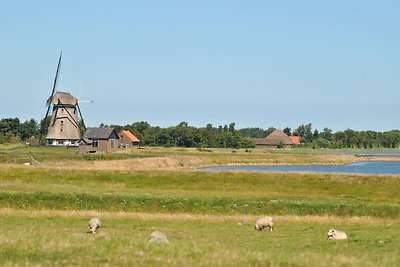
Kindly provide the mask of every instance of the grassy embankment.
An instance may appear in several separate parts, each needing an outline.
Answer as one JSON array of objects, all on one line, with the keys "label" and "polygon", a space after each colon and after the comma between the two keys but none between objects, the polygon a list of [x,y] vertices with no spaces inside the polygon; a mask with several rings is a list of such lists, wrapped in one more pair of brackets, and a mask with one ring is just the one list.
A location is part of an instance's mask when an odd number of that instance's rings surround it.
[{"label": "grassy embankment", "polygon": [[[109,160],[95,166],[103,170],[86,169],[82,164],[92,165],[92,162],[67,158],[62,163],[43,149],[44,159],[39,167],[3,164],[0,169],[0,265],[120,265],[229,266],[269,266],[395,266],[400,260],[398,234],[400,207],[399,202],[400,176],[370,176],[352,175],[204,172],[191,170],[193,166],[254,163],[265,164],[279,163],[300,164],[310,164],[314,163],[335,164],[352,161],[352,156],[345,156],[296,153],[278,153],[260,150],[247,153],[243,151],[221,150],[204,151],[169,149],[146,149],[132,152],[133,158],[123,160]],[[276,230],[271,233],[253,231],[253,220],[260,214],[269,214],[275,217]],[[324,239],[328,229],[333,227],[345,230],[349,235],[349,239],[342,242],[329,242]],[[104,222],[98,235],[85,234],[87,220],[93,215],[100,216]],[[165,232],[171,242],[165,245],[147,244],[148,236],[155,229]],[[155,161],[161,161],[169,158],[171,170],[165,170],[166,164],[161,164],[152,170]],[[146,166],[130,166],[141,163]],[[128,163],[118,165],[120,161]]]},{"label": "grassy embankment", "polygon": [[[288,164],[343,164],[359,160],[361,160],[353,155],[340,155],[321,153],[317,150],[291,149],[254,149],[250,150],[242,149],[195,149],[173,148],[151,148],[124,150],[114,154],[86,155],[78,155],[76,148],[19,147],[12,149],[5,149],[0,146],[0,164],[5,162],[19,164],[29,161],[32,155],[36,161],[42,162],[44,167],[49,168],[86,169],[145,169],[149,170],[160,169],[191,169],[200,167],[233,164],[261,164],[265,165]],[[100,164],[93,162],[102,161]]]},{"label": "grassy embankment", "polygon": [[400,181],[398,176],[364,176],[356,175],[253,173],[182,171],[101,171],[50,170],[39,168],[2,168],[0,172],[0,207],[21,209],[93,210],[143,212],[237,215],[245,212],[249,214],[308,215],[368,216],[397,218],[400,214],[399,197]]}]

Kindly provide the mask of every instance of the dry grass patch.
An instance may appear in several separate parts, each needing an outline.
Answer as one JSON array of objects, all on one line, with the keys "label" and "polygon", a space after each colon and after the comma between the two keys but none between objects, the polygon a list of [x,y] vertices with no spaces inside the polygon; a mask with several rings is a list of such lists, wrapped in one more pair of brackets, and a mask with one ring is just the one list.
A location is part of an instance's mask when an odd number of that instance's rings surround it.
[{"label": "dry grass patch", "polygon": [[[123,154],[138,156],[139,158],[124,159],[94,160],[77,160],[67,158],[63,160],[59,158],[53,160],[50,156],[38,166],[44,168],[87,170],[189,170],[204,167],[224,165],[289,165],[298,164],[302,165],[321,164],[331,165],[344,164],[362,160],[353,155],[343,155],[321,154],[313,153],[309,154],[301,153],[291,153],[289,150],[282,153],[275,152],[271,153],[271,150],[255,150],[251,153],[246,153],[245,150],[219,149],[210,149],[211,152],[205,152],[196,149],[160,148],[147,148],[124,151],[117,154],[112,154],[117,156]],[[21,164],[3,164],[8,165],[21,166]]]},{"label": "dry grass patch", "polygon": [[[41,210],[19,210],[4,208],[0,210],[0,216],[28,217],[31,218],[48,218],[52,217],[65,218],[83,218],[96,217],[112,219],[133,219],[145,221],[181,221],[188,222],[192,221],[215,222],[231,222],[235,223],[244,222],[252,224],[260,215],[233,216],[225,215],[212,215],[190,214],[170,214],[150,213],[118,212],[80,211]],[[284,216],[273,216],[274,222],[277,223],[303,223],[345,225],[360,225],[364,224],[373,225],[386,225],[388,226],[400,224],[400,219],[392,219],[369,217],[362,217],[358,216],[352,217],[324,216],[312,216],[308,215],[304,216],[296,216],[286,215]]]}]

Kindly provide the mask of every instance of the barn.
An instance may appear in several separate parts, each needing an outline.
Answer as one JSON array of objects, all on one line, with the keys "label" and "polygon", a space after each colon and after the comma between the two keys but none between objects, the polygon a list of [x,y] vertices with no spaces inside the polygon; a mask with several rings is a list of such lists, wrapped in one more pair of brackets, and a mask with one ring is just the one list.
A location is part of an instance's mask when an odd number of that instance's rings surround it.
[{"label": "barn", "polygon": [[95,153],[109,153],[114,152],[118,149],[120,138],[114,128],[99,128],[94,127],[90,128],[87,128],[82,138],[79,142],[79,148],[78,150],[80,154]]},{"label": "barn", "polygon": [[122,148],[130,148],[139,147],[140,145],[140,140],[128,130],[121,130],[119,133],[120,140],[119,147]]},{"label": "barn", "polygon": [[254,143],[255,143],[256,147],[267,147],[274,148],[282,146],[292,146],[292,145],[297,143],[298,145],[298,142],[294,143],[292,138],[284,133],[281,129],[275,129],[271,134],[264,138],[250,138],[248,139]]}]

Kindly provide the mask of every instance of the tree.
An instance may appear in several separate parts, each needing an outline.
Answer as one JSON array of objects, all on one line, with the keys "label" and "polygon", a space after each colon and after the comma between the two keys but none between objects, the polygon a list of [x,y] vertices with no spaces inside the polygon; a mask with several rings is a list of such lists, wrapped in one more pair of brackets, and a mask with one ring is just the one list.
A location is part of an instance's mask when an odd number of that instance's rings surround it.
[{"label": "tree", "polygon": [[267,131],[261,128],[256,127],[254,128],[246,128],[237,130],[236,133],[240,134],[242,137],[259,138],[263,138],[267,136]]},{"label": "tree", "polygon": [[178,127],[188,127],[188,123],[184,121],[179,124],[178,123]]},{"label": "tree", "polygon": [[316,129],[315,128],[313,135],[313,139],[315,140],[319,138],[319,131]]},{"label": "tree", "polygon": [[28,120],[27,119],[24,123],[20,124],[19,129],[19,134],[22,140],[26,141],[30,139],[39,135],[39,125],[36,120],[32,119]]},{"label": "tree", "polygon": [[6,134],[7,133],[14,135],[18,134],[18,131],[20,122],[18,118],[6,118],[0,120],[0,133]]},{"label": "tree", "polygon": [[305,142],[309,142],[312,141],[313,138],[312,127],[311,123],[305,125],[303,124],[301,125],[296,128],[293,133],[294,136],[300,136]]},{"label": "tree", "polygon": [[13,137],[17,137],[19,138],[19,130],[20,122],[18,118],[6,118],[0,120],[0,143],[8,143],[12,141],[12,140],[17,141],[15,140],[19,140]]},{"label": "tree", "polygon": [[229,132],[233,133],[235,130],[235,123],[230,123],[229,126],[229,130],[228,128]]},{"label": "tree", "polygon": [[332,130],[326,127],[322,130],[324,131],[320,133],[320,137],[321,137],[329,141],[332,141]]},{"label": "tree", "polygon": [[277,129],[273,127],[269,127],[266,131],[266,136],[270,135],[272,132],[276,130]]},{"label": "tree", "polygon": [[283,131],[286,135],[291,136],[292,135],[291,132],[291,128],[287,127],[283,129]]}]

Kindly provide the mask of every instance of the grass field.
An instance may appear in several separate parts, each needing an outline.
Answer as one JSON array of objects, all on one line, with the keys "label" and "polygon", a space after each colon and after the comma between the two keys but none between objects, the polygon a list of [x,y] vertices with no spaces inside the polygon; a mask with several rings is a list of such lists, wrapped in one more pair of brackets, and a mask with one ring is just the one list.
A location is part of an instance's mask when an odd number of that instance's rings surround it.
[{"label": "grass field", "polygon": [[[293,219],[276,217],[276,230],[272,232],[262,232],[254,231],[252,222],[239,226],[234,218],[203,218],[187,220],[184,216],[168,218],[153,216],[124,216],[98,213],[103,221],[103,226],[95,235],[85,233],[87,221],[92,214],[77,214],[45,212],[41,214],[19,212],[15,215],[2,213],[0,240],[0,262],[1,266],[12,265],[39,265],[98,266],[102,265],[113,266],[321,266],[397,266],[400,243],[397,237],[399,225],[389,221],[364,220],[352,222],[348,220],[329,218],[321,221],[317,218]],[[349,233],[349,239],[344,241],[325,241],[325,233],[332,224],[339,225]],[[169,244],[156,244],[148,243],[149,235],[155,229],[164,232],[169,240]]]},{"label": "grass field", "polygon": [[[24,166],[18,163],[0,164],[0,266],[7,266],[185,266],[399,266],[400,241],[396,238],[400,224],[400,176],[263,173],[216,172],[196,171],[195,167],[222,164],[338,164],[358,160],[352,155],[329,155],[304,151],[280,151],[258,150],[250,152],[226,150],[142,149],[101,158],[82,159],[72,150],[38,148],[33,152],[27,148],[0,149],[0,158],[12,155],[22,158],[32,154],[43,159],[39,166]],[[273,232],[260,232],[253,230],[256,217],[265,214],[274,216],[275,228]],[[326,241],[326,233],[332,227],[348,232],[349,239],[342,241]],[[155,230],[163,231],[169,239],[169,244],[148,244],[150,233]],[[87,222],[93,216],[101,217],[102,225],[98,234],[86,234]]]}]

